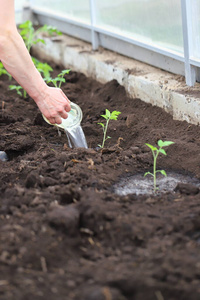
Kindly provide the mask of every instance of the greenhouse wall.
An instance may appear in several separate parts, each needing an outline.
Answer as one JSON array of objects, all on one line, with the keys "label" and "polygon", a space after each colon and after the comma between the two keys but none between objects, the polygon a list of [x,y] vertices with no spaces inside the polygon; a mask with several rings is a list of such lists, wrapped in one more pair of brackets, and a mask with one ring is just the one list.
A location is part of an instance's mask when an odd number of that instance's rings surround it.
[{"label": "greenhouse wall", "polygon": [[[41,24],[50,24],[55,26],[62,32],[83,40],[92,43],[93,50],[97,50],[100,46],[160,68],[175,74],[185,75],[187,84],[191,86],[197,81],[199,81],[200,53],[200,17],[200,4],[194,0],[127,0],[60,0],[56,1],[52,0],[30,0],[29,2],[32,14],[35,20]],[[18,0],[15,5],[19,13],[19,7],[23,5],[24,0]]]},{"label": "greenhouse wall", "polygon": [[22,22],[23,22],[23,9],[24,5],[25,5],[29,2],[22,0],[15,0],[15,15],[16,23],[18,24]]}]

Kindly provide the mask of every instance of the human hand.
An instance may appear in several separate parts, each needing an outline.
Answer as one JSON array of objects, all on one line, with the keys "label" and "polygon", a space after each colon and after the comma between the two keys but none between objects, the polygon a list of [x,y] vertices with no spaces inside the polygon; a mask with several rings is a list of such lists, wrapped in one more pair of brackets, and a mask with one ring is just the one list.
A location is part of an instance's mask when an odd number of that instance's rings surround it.
[{"label": "human hand", "polygon": [[41,112],[51,124],[61,124],[62,122],[61,118],[66,119],[68,116],[67,112],[69,112],[71,108],[70,106],[70,102],[66,95],[65,95],[61,89],[52,87],[46,86],[45,90],[41,93],[39,99],[35,99],[35,101],[39,108]]}]

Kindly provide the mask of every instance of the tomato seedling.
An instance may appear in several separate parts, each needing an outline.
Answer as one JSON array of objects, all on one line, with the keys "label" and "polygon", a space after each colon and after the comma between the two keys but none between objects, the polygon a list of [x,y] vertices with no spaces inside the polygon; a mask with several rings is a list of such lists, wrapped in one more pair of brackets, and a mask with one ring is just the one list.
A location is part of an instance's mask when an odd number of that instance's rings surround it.
[{"label": "tomato seedling", "polygon": [[50,72],[53,72],[53,70],[51,66],[49,64],[40,62],[39,60],[33,57],[32,58],[32,59],[34,63],[34,64],[39,72],[42,74],[43,74],[44,79],[46,79],[50,78]]},{"label": "tomato seedling", "polygon": [[162,155],[167,155],[164,149],[161,148],[169,146],[175,143],[171,141],[165,141],[159,140],[158,143],[159,148],[156,147],[150,144],[146,143],[145,145],[146,145],[151,149],[153,156],[153,173],[149,172],[146,172],[144,175],[144,176],[149,175],[153,176],[154,184],[154,191],[155,193],[158,189],[158,187],[156,185],[156,175],[157,173],[161,173],[162,175],[167,176],[166,172],[163,170],[156,170],[156,166],[157,160],[159,153],[164,154]]},{"label": "tomato seedling", "polygon": [[49,77],[45,78],[45,81],[48,83],[53,83],[54,86],[58,88],[61,88],[62,83],[67,81],[66,80],[64,77],[67,73],[68,75],[70,71],[70,69],[66,69],[68,70],[63,70],[59,75],[58,73],[57,77],[53,79],[54,78]]},{"label": "tomato seedling", "polygon": [[31,21],[29,20],[19,25],[20,33],[20,34],[22,37],[29,52],[30,52],[32,46],[40,42],[44,44],[45,44],[45,40],[37,37],[40,32],[44,32],[50,35],[51,37],[55,32],[58,36],[59,35],[63,34],[54,27],[47,25],[45,25],[36,30],[35,30]]},{"label": "tomato seedling", "polygon": [[110,138],[112,137],[108,136],[105,135],[107,135],[108,125],[110,120],[117,120],[119,114],[121,114],[121,112],[117,111],[110,112],[107,108],[105,111],[105,115],[101,115],[105,120],[106,118],[106,124],[101,123],[97,123],[102,126],[103,132],[103,138],[102,145],[97,145],[101,148],[104,148],[105,141]]},{"label": "tomato seedling", "polygon": [[19,85],[9,85],[9,90],[16,90],[17,94],[25,99],[27,96],[27,92]]}]

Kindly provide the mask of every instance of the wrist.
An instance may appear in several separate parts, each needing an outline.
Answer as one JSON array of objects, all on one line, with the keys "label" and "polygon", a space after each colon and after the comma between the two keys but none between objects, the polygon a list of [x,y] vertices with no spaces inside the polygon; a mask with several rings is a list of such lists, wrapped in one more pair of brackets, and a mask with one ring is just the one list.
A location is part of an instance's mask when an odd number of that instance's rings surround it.
[{"label": "wrist", "polygon": [[49,88],[47,84],[44,81],[42,82],[38,85],[37,84],[37,88],[35,89],[30,93],[29,94],[30,96],[36,103],[37,104],[44,100],[46,97],[48,88]]}]

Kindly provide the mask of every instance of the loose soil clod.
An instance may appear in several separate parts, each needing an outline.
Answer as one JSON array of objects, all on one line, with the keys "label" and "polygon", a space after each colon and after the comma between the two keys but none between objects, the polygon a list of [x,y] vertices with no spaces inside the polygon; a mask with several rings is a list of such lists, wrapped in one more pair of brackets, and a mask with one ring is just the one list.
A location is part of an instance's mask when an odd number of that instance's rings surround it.
[{"label": "loose soil clod", "polygon": [[[68,98],[82,107],[83,117],[82,125],[90,149],[70,149],[67,145],[67,138],[63,132],[60,138],[56,128],[46,124],[32,99],[21,99],[8,89],[8,78],[1,78],[0,91],[4,102],[3,111],[0,111],[0,149],[8,154],[9,161],[0,162],[0,300],[35,300],[39,299],[96,300],[154,300],[158,299],[177,300],[200,300],[200,197],[199,190],[181,185],[174,191],[168,191],[164,193],[139,195],[133,194],[122,196],[114,194],[113,185],[126,176],[141,174],[152,169],[152,155],[144,144],[149,142],[156,144],[159,139],[176,142],[167,150],[167,157],[158,157],[158,168],[193,177],[200,181],[200,134],[199,127],[175,120],[161,109],[144,103],[138,99],[128,99],[124,89],[115,80],[103,85],[72,71],[67,77],[67,81],[63,88]],[[102,121],[100,116],[105,109],[122,111],[117,121],[110,124],[108,133],[112,138],[107,141],[106,148],[102,151],[95,150],[102,138],[102,130],[97,123]]]}]

